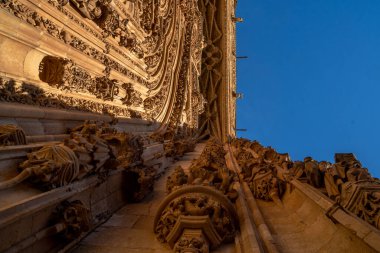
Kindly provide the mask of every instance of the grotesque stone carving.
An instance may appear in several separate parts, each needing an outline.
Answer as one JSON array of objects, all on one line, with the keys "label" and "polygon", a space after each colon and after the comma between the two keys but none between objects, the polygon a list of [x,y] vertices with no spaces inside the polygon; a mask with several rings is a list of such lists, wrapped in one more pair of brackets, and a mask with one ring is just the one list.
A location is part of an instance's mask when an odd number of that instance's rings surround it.
[{"label": "grotesque stone carving", "polygon": [[57,209],[57,213],[60,218],[59,219],[60,223],[63,224],[64,230],[60,233],[68,240],[73,240],[78,238],[81,234],[89,231],[91,226],[90,212],[84,205],[81,201],[78,200],[70,202],[66,201],[61,204]]},{"label": "grotesque stone carving", "polygon": [[83,15],[87,18],[92,20],[97,19],[99,19],[102,15],[103,14],[102,9],[103,5],[102,4],[103,1],[95,0],[70,0],[73,4],[81,13]]},{"label": "grotesque stone carving", "polygon": [[294,179],[298,179],[311,185],[327,195],[338,204],[347,210],[353,213],[375,227],[380,228],[380,194],[380,182],[378,179],[371,177],[367,169],[362,167],[361,163],[357,160],[353,154],[335,154],[335,165],[325,161],[319,162],[315,161],[310,157],[306,157],[303,162],[298,161],[292,162],[286,154],[279,154],[272,149],[263,147],[257,142],[251,142],[245,139],[233,139],[232,144],[235,150],[234,154],[237,161],[242,170],[244,178],[250,186],[255,197],[260,199],[278,201],[284,189],[284,184]]},{"label": "grotesque stone carving", "polygon": [[0,183],[0,189],[4,189],[9,188],[31,177],[35,181],[41,184],[41,186],[51,188],[67,185],[76,179],[79,173],[79,163],[77,158],[72,150],[62,144],[52,144],[44,147],[37,151],[28,154],[28,159],[19,165],[22,171],[18,176],[10,180]]},{"label": "grotesque stone carving", "polygon": [[136,166],[126,169],[125,174],[127,179],[126,186],[126,191],[128,200],[132,202],[139,202],[143,200],[147,195],[153,191],[155,179],[157,173],[155,168],[151,167],[145,168],[141,166]]},{"label": "grotesque stone carving", "polygon": [[126,94],[123,100],[122,101],[124,105],[129,106],[139,106],[141,105],[143,100],[142,100],[141,96],[142,95],[132,88],[132,84],[128,83],[124,83],[122,86],[123,89],[125,89]]},{"label": "grotesque stone carving", "polygon": [[236,179],[235,174],[228,170],[226,163],[225,156],[226,152],[224,150],[222,143],[216,139],[210,139],[207,143],[205,148],[198,159],[192,162],[192,165],[190,166],[189,173],[188,184],[199,185],[205,185],[212,186],[219,190],[228,196],[232,200],[236,199],[237,195],[236,191],[231,187],[233,187],[233,183]]},{"label": "grotesque stone carving", "polygon": [[22,129],[15,125],[0,125],[0,146],[19,145],[23,145],[27,144],[26,136],[24,131]]},{"label": "grotesque stone carving", "polygon": [[173,249],[174,253],[179,253],[194,252],[199,253],[208,253],[209,251],[209,246],[207,240],[203,235],[203,233],[199,230],[197,231],[185,230],[182,235],[181,237],[176,243]]},{"label": "grotesque stone carving", "polygon": [[235,179],[235,175],[227,169],[223,144],[215,139],[211,139],[207,143],[199,158],[193,161],[187,173],[180,166],[176,168],[173,174],[168,177],[166,188],[169,194],[157,211],[154,226],[154,230],[158,238],[162,242],[166,242],[173,248],[175,252],[209,252],[209,249],[218,247],[221,243],[233,240],[237,230],[235,210],[230,201],[237,199],[237,193],[233,188],[233,184]]},{"label": "grotesque stone carving", "polygon": [[71,130],[70,137],[64,140],[64,143],[47,145],[37,151],[28,154],[28,159],[19,165],[22,171],[19,175],[10,180],[0,183],[0,189],[4,189],[9,188],[29,178],[41,187],[46,188],[53,188],[67,185],[76,180],[79,180],[87,176],[95,174],[99,175],[100,179],[107,177],[110,170],[118,168],[126,170],[133,169],[138,175],[137,179],[139,186],[140,198],[152,190],[153,183],[155,174],[154,170],[144,169],[138,166],[142,164],[141,156],[143,151],[143,144],[141,137],[132,135],[125,133],[119,133],[108,124],[89,121],[87,121],[82,125]]},{"label": "grotesque stone carving", "polygon": [[175,169],[174,173],[173,173],[167,178],[166,191],[169,193],[181,186],[187,184],[188,182],[188,177],[181,166],[177,166]]},{"label": "grotesque stone carving", "polygon": [[116,134],[116,131],[107,124],[100,124],[95,122],[87,121],[82,125],[71,130],[70,138],[65,140],[65,145],[75,152],[80,164],[80,172],[77,179],[80,179],[93,173],[107,173],[106,169],[110,169],[115,168],[114,160],[116,159],[115,149],[112,149],[102,135],[109,134]]}]

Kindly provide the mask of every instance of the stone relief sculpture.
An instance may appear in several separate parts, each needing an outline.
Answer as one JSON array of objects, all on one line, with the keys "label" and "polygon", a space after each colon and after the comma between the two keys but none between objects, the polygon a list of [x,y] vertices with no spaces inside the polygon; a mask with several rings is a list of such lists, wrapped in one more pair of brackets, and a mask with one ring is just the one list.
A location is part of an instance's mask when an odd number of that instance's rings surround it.
[{"label": "stone relief sculpture", "polygon": [[56,145],[52,144],[44,147],[37,151],[28,154],[28,160],[20,164],[21,173],[12,179],[4,182],[0,182],[0,190],[12,187],[20,183],[29,178],[40,184],[43,186],[48,185],[48,187],[59,187],[70,183],[76,179],[79,173],[79,162],[73,151],[67,147],[61,144]]},{"label": "stone relief sculpture", "polygon": [[292,162],[287,154],[278,154],[274,149],[261,146],[258,142],[254,142],[244,139],[234,139],[231,144],[235,151],[234,155],[241,169],[245,179],[249,185],[255,197],[267,201],[280,201],[282,193],[286,184],[292,180],[296,179],[309,184],[318,189],[329,197],[345,209],[353,213],[375,227],[380,228],[380,181],[370,175],[367,169],[363,167],[353,154],[349,153],[345,154],[339,153],[335,155],[335,164],[324,161],[318,162],[307,156],[303,162],[299,161]]},{"label": "stone relief sculpture", "polygon": [[[168,179],[167,184],[167,188],[168,192],[171,192],[171,189],[174,189],[181,185],[189,184],[196,185],[204,185],[213,186],[224,193],[229,191],[228,187],[233,181],[233,175],[227,170],[224,157],[225,153],[222,144],[215,139],[211,139],[207,144],[204,150],[198,159],[193,161],[189,169],[188,175],[187,176],[181,167],[177,167],[175,171]],[[183,180],[186,179],[186,182]]]},{"label": "stone relief sculpture", "polygon": [[[108,114],[114,116],[120,116],[134,118],[147,118],[147,115],[143,113],[134,111],[130,109],[123,107],[95,102],[95,101],[85,99],[77,98],[63,94],[43,90],[35,84],[24,82],[17,82],[12,79],[0,77],[0,101],[5,102],[9,102],[22,104],[60,109],[65,109],[70,111],[75,110],[75,111],[90,112],[101,114]],[[79,85],[78,89],[80,89]]]},{"label": "stone relief sculpture", "polygon": [[96,0],[70,0],[70,1],[81,13],[83,15],[87,18],[92,20],[97,19],[98,19],[103,15],[105,15],[102,10],[102,6],[108,2]]},{"label": "stone relief sculpture", "polygon": [[223,144],[215,139],[211,139],[207,143],[199,158],[193,161],[187,173],[180,166],[176,167],[174,173],[167,178],[166,190],[169,194],[159,208],[156,214],[154,226],[154,230],[159,240],[164,243],[168,243],[173,248],[174,252],[208,252],[212,249],[217,248],[222,242],[231,242],[234,238],[238,229],[235,210],[232,203],[237,197],[237,193],[233,188],[234,174],[227,169]]},{"label": "stone relief sculpture", "polygon": [[129,106],[133,105],[138,106],[142,103],[141,94],[134,90],[131,84],[121,84],[116,81],[105,76],[99,77],[93,77],[86,71],[77,66],[73,61],[57,57],[49,56],[45,56],[41,62],[39,68],[39,76],[41,80],[52,86],[65,91],[74,92],[87,92],[95,96],[99,99],[106,101],[114,101],[116,97],[122,89],[126,94],[124,99],[122,100],[125,105]]},{"label": "stone relief sculpture", "polygon": [[192,186],[188,185],[180,188],[168,195],[159,207],[154,220],[154,232],[156,233],[158,240],[164,243],[168,243],[175,252],[203,252],[208,253],[211,249],[215,249],[223,243],[233,241],[238,230],[237,215],[235,210],[228,198],[219,191],[211,187],[203,186]]},{"label": "stone relief sculpture", "polygon": [[19,145],[23,145],[27,144],[26,136],[24,131],[22,129],[15,125],[0,125],[0,146]]},{"label": "stone relief sculpture", "polygon": [[82,125],[71,130],[70,137],[65,139],[63,143],[46,145],[39,150],[29,153],[26,161],[22,162],[19,166],[21,173],[8,181],[0,182],[0,189],[5,189],[10,188],[20,183],[29,178],[33,182],[40,187],[49,189],[64,186],[88,176],[96,174],[100,177],[107,177],[110,170],[119,169],[132,170],[138,174],[138,178],[140,185],[139,191],[151,191],[154,178],[154,172],[139,167],[142,163],[141,157],[143,148],[143,143],[139,137],[124,133],[118,133],[110,124],[87,121]]}]

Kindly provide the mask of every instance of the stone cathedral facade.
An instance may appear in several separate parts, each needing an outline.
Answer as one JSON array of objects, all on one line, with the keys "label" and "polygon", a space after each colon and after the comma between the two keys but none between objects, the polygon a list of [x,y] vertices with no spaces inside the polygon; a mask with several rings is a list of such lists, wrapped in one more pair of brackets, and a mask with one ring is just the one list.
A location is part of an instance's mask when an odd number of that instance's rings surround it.
[{"label": "stone cathedral facade", "polygon": [[235,36],[236,22],[241,20],[235,16],[237,0],[0,0],[0,252],[138,252],[155,253],[172,252],[195,253],[224,252],[228,253],[287,252],[380,252],[380,181],[370,175],[352,153],[336,154],[334,163],[306,158],[302,161],[292,161],[288,154],[282,154],[257,142],[236,137],[236,45]]}]

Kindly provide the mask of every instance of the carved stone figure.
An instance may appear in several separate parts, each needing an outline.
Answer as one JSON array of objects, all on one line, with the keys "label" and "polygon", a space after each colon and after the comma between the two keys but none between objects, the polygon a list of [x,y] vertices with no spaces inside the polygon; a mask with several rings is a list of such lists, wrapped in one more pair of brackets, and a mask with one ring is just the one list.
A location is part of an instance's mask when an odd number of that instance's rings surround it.
[{"label": "carved stone figure", "polygon": [[189,252],[200,253],[208,253],[209,251],[209,246],[207,242],[207,241],[202,234],[202,233],[197,234],[199,235],[194,236],[194,232],[192,233],[188,231],[185,231],[184,233],[174,246],[173,251],[176,253],[185,253]]},{"label": "carved stone figure", "polygon": [[22,129],[15,125],[0,125],[0,146],[19,145],[23,145],[27,144],[26,136],[24,131]]},{"label": "carved stone figure", "polygon": [[303,162],[299,161],[293,162],[285,155],[279,154],[272,149],[263,147],[256,142],[251,142],[246,139],[233,139],[231,143],[235,150],[234,155],[241,169],[245,179],[249,185],[255,197],[264,200],[278,200],[281,196],[284,184],[289,180],[297,179],[307,183],[315,187],[335,201],[341,206],[376,227],[380,228],[380,181],[372,177],[366,168],[363,168],[361,164],[352,153],[345,153],[336,154],[334,164],[325,161],[317,162],[310,157],[306,157]]},{"label": "carved stone figure", "polygon": [[65,65],[69,62],[66,60],[61,58],[50,56],[45,56],[41,62],[39,66],[39,77],[42,81],[47,83],[51,85],[57,84],[61,85],[62,84],[65,70]]},{"label": "carved stone figure", "polygon": [[224,150],[222,143],[215,139],[210,139],[207,143],[203,151],[197,160],[193,161],[191,167],[190,165],[188,183],[195,185],[207,185],[212,186],[221,191],[232,199],[234,199],[237,197],[236,192],[233,188],[233,183],[236,178],[234,174],[228,170],[226,165],[225,156],[226,152]]},{"label": "carved stone figure", "polygon": [[63,223],[65,228],[62,233],[64,237],[68,240],[73,240],[78,238],[82,234],[90,230],[91,225],[91,221],[90,212],[79,199],[71,202],[65,201],[57,208],[57,212],[56,216],[60,217],[58,219],[62,225]]},{"label": "carved stone figure", "polygon": [[317,188],[322,187],[323,185],[323,178],[322,173],[319,168],[318,163],[310,157],[306,157],[304,160],[304,167],[305,171],[308,181],[308,183],[312,185]]},{"label": "carved stone figure", "polygon": [[92,20],[100,18],[102,14],[102,10],[101,5],[103,1],[95,0],[70,0],[81,13],[83,15],[87,18]]},{"label": "carved stone figure", "polygon": [[176,189],[177,188],[188,183],[188,177],[181,166],[177,166],[179,167],[176,167],[174,173],[173,173],[168,177],[166,185],[166,191],[169,193]]},{"label": "carved stone figure", "polygon": [[79,173],[79,162],[73,151],[67,147],[61,144],[57,145],[48,145],[35,152],[28,154],[28,160],[20,164],[22,171],[20,174],[11,180],[0,183],[0,189],[4,189],[9,188],[31,177],[35,181],[39,182],[43,186],[51,188],[63,186],[68,184],[75,180]]}]

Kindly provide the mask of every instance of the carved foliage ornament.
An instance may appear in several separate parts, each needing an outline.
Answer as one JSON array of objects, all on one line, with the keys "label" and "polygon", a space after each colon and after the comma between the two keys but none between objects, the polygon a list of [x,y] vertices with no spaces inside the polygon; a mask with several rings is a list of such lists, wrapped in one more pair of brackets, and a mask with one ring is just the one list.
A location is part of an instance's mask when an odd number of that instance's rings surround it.
[{"label": "carved foliage ornament", "polygon": [[[36,84],[22,82],[20,83],[8,78],[0,77],[0,101],[5,102],[11,102],[24,104],[44,107],[89,112],[118,116],[136,118],[147,118],[146,114],[134,111],[123,107],[100,103],[90,100],[75,98],[72,96],[61,94],[57,92],[49,92],[42,89]],[[61,86],[64,91],[67,86]]]},{"label": "carved foliage ornament", "polygon": [[303,162],[300,161],[292,162],[289,158],[287,154],[279,154],[272,149],[261,146],[258,142],[252,142],[246,139],[233,139],[232,144],[235,150],[235,157],[237,160],[245,179],[250,186],[255,197],[265,200],[278,200],[284,189],[284,184],[294,179],[305,182],[320,190],[341,206],[359,217],[375,227],[380,228],[380,181],[370,175],[367,169],[363,167],[353,154],[335,154],[335,164],[324,161],[318,162],[310,157],[306,157]]},{"label": "carved foliage ornament", "polygon": [[229,200],[220,192],[210,187],[200,186],[185,186],[173,192],[167,196],[158,209],[154,222],[154,231],[161,242],[168,243],[173,248],[175,252],[209,252],[209,248],[217,248],[221,243],[233,241],[238,229],[237,216],[235,209]]},{"label": "carved foliage ornament", "polygon": [[123,88],[126,92],[126,96],[123,100],[124,104],[128,106],[132,105],[137,106],[142,102],[142,100],[139,93],[133,89],[131,84],[118,84],[116,80],[112,80],[106,77],[98,77],[92,78],[90,74],[76,65],[73,61],[61,58],[50,56],[45,56],[41,62],[39,68],[39,76],[42,81],[46,82],[50,85],[59,89],[72,92],[87,92],[96,96],[96,97],[105,101],[113,101],[115,96],[119,95],[119,89]]},{"label": "carved foliage ornament", "polygon": [[[146,86],[148,86],[149,82],[141,77],[128,70],[125,66],[114,60],[86,42],[82,40],[53,21],[44,17],[44,16],[28,7],[19,1],[17,0],[1,1],[0,6],[11,14],[35,27],[40,30],[43,31],[66,44],[80,51],[84,54],[96,60],[102,64],[107,68],[113,69]],[[78,21],[82,26],[91,32],[91,29],[79,21]],[[54,6],[57,6],[51,0],[47,1]],[[67,14],[69,14],[63,10],[63,7],[58,9]],[[92,34],[96,36],[96,33],[92,31]],[[71,14],[69,18],[74,18]]]}]

